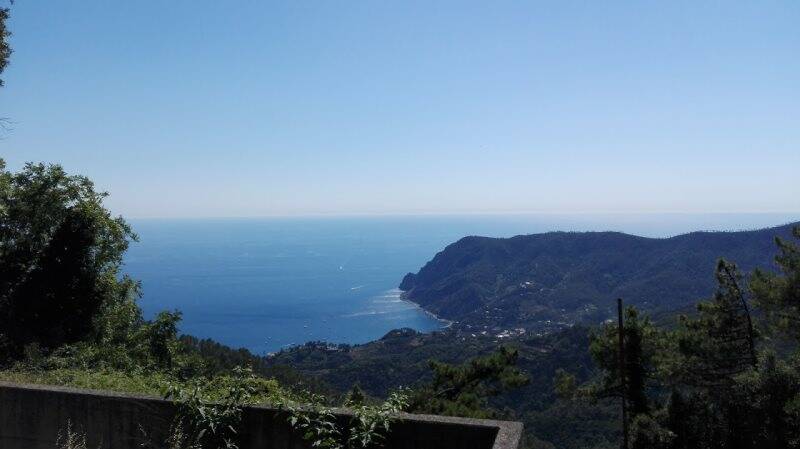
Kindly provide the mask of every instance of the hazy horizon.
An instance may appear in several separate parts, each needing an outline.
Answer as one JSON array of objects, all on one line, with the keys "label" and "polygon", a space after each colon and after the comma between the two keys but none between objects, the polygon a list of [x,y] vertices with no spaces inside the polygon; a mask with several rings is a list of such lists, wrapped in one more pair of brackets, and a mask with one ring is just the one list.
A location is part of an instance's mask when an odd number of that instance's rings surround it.
[{"label": "hazy horizon", "polygon": [[[136,231],[139,226],[161,225],[192,226],[200,224],[226,226],[230,224],[265,223],[288,226],[295,225],[302,227],[314,224],[342,224],[351,223],[360,226],[395,224],[404,225],[410,230],[426,229],[446,232],[454,241],[467,235],[478,235],[490,237],[507,237],[518,234],[565,231],[570,232],[619,232],[646,237],[657,238],[669,237],[697,231],[747,231],[771,228],[800,222],[800,212],[794,213],[643,213],[604,214],[590,213],[558,214],[554,213],[474,214],[424,214],[342,215],[236,217],[157,217],[128,219]],[[464,231],[460,235],[456,230]],[[509,233],[513,229],[517,233]]]},{"label": "hazy horizon", "polygon": [[288,219],[367,218],[464,217],[475,216],[482,217],[533,216],[598,216],[619,217],[642,216],[744,216],[776,216],[797,217],[797,219],[790,218],[789,222],[800,220],[800,210],[752,211],[705,211],[701,212],[665,211],[627,211],[623,212],[607,211],[576,211],[572,212],[548,211],[473,211],[439,212],[435,211],[427,212],[343,212],[254,215],[222,215],[216,216],[208,215],[172,216],[124,216],[134,220],[211,220]]}]

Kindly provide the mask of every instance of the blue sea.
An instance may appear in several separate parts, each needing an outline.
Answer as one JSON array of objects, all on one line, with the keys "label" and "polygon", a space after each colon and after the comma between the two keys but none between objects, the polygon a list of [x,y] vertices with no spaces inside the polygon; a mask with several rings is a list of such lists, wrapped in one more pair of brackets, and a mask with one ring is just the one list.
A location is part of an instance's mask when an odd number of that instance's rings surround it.
[{"label": "blue sea", "polygon": [[467,235],[502,237],[558,230],[570,231],[613,230],[654,237],[665,237],[696,230],[739,230],[773,226],[800,219],[797,214],[629,214],[589,215],[521,214],[509,215],[419,216],[306,218],[199,219],[162,219],[130,220],[141,241],[132,244],[126,257],[125,271],[142,282],[143,296],[140,302],[147,318],[162,310],[179,310],[183,313],[182,332],[264,354],[313,340],[355,344],[371,341],[396,328],[407,327],[430,332],[448,324],[401,299],[397,287],[405,274],[417,270],[447,245]]}]

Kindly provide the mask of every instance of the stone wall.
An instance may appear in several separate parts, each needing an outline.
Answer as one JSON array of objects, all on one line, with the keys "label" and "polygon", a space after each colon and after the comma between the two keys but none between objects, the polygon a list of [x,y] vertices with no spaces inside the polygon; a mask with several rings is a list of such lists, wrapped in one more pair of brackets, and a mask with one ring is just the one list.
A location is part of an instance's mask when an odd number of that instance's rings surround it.
[{"label": "stone wall", "polygon": [[[142,443],[148,440],[163,443],[173,421],[175,410],[171,402],[152,397],[59,387],[17,384],[0,382],[0,449],[55,449],[59,433],[71,422],[74,429],[86,433],[90,449],[142,449]],[[384,449],[518,449],[522,428],[521,423],[513,422],[442,417],[438,416],[400,414],[384,445]],[[246,407],[243,414],[241,449],[308,449],[308,444],[286,425],[286,417],[275,408],[259,407]],[[352,417],[347,410],[337,410],[338,419],[345,423]]]}]

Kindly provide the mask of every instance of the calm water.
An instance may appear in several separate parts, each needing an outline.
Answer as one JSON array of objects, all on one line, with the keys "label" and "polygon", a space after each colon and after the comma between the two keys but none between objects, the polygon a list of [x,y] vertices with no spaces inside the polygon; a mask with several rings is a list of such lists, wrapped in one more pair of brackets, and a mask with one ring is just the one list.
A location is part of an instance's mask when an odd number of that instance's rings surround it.
[{"label": "calm water", "polygon": [[142,281],[144,294],[141,303],[148,318],[163,309],[180,309],[184,315],[181,331],[201,337],[209,337],[235,347],[246,347],[259,354],[312,340],[359,344],[378,338],[391,329],[408,326],[424,332],[440,328],[445,324],[411,304],[400,300],[396,287],[407,272],[416,271],[446,245],[466,235],[508,236],[557,230],[617,230],[646,236],[663,237],[694,230],[748,229],[782,224],[800,218],[790,214],[727,214],[705,215],[670,214],[666,215],[546,215],[438,216],[366,218],[131,220],[141,242],[133,244],[126,259],[126,272]]}]

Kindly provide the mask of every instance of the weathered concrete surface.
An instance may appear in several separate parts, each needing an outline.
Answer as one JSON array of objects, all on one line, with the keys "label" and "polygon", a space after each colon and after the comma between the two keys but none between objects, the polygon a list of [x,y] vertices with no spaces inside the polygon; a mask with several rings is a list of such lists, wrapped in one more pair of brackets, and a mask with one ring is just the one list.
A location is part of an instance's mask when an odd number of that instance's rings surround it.
[{"label": "weathered concrete surface", "polygon": [[[58,436],[69,420],[74,428],[86,433],[90,448],[117,449],[141,449],[146,433],[151,441],[164,442],[176,410],[171,402],[152,397],[59,387],[0,382],[0,449],[55,449]],[[439,416],[400,414],[383,446],[387,449],[518,449],[522,431],[522,423],[512,422],[443,417]],[[286,417],[277,409],[266,407],[246,407],[243,414],[241,449],[307,449],[309,445],[286,424]],[[336,415],[343,424],[352,416],[347,410],[338,410]]]}]

